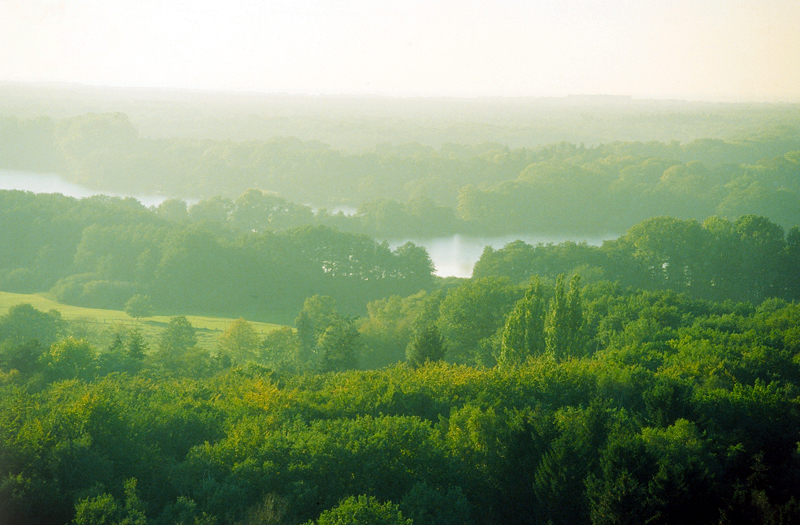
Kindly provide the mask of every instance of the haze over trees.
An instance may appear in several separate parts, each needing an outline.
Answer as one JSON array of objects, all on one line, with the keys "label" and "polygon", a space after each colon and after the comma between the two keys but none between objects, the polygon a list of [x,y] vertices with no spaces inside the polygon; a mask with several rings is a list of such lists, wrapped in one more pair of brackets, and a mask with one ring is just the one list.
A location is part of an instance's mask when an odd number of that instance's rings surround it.
[{"label": "haze over trees", "polygon": [[[517,121],[507,114],[488,131],[476,116],[507,107],[495,100],[472,106],[448,102],[425,122],[425,104],[406,101],[390,114],[378,103],[371,121],[392,143],[351,147],[370,125],[345,121],[334,145],[310,137],[255,136],[280,124],[262,114],[234,135],[225,134],[245,113],[215,123],[201,112],[193,126],[179,119],[192,105],[180,106],[156,135],[158,104],[129,102],[130,116],[114,111],[113,97],[95,102],[102,111],[87,113],[79,98],[63,101],[51,118],[22,113],[0,118],[0,168],[58,172],[70,180],[117,191],[162,191],[175,197],[149,208],[133,197],[72,197],[0,189],[0,291],[44,294],[64,304],[126,311],[130,319],[99,333],[23,302],[0,312],[0,520],[4,525],[121,524],[431,524],[794,523],[800,521],[800,306],[800,139],[796,107],[616,103],[622,109],[556,101],[522,104]],[[484,250],[469,279],[437,277],[427,250],[410,241],[391,245],[381,239],[458,233],[486,234],[535,232],[618,233],[600,246],[571,242],[530,245],[520,240]],[[334,119],[338,110],[327,106],[326,113],[281,124],[303,135]],[[599,141],[531,140],[556,137],[578,122]],[[227,317],[227,326],[210,337],[193,315]],[[461,126],[448,111],[466,107],[473,111]],[[253,321],[277,322],[285,326],[262,331]],[[485,143],[485,134],[519,140]],[[333,210],[341,205],[356,208],[353,216]],[[524,122],[533,113],[545,130]],[[436,143],[445,134],[464,141]]]},{"label": "haze over trees", "polygon": [[[382,142],[365,138],[359,151],[330,144],[343,133],[325,135],[324,141],[294,124],[311,117],[298,109],[276,119],[285,124],[283,135],[236,137],[212,115],[195,119],[219,128],[202,137],[185,127],[167,136],[153,137],[154,131],[141,129],[146,123],[119,112],[80,113],[66,106],[53,112],[70,117],[2,118],[0,130],[4,145],[0,168],[55,172],[70,180],[103,190],[137,194],[144,191],[203,201],[190,207],[173,200],[163,203],[160,212],[163,217],[225,220],[249,231],[286,228],[315,222],[385,238],[444,235],[457,232],[483,234],[541,232],[581,234],[617,234],[654,215],[701,220],[714,214],[732,221],[745,214],[764,215],[787,229],[797,224],[800,205],[797,183],[800,115],[794,105],[699,104],[637,101],[610,103],[566,99],[562,101],[510,101],[440,102],[467,115],[460,125],[449,112],[434,112],[433,122],[427,122],[413,102],[377,103],[375,110],[392,131],[402,127]],[[525,107],[532,122],[546,118],[550,130],[534,141],[525,135],[528,124],[508,113]],[[348,120],[335,99],[320,101],[311,111],[318,118]],[[569,135],[569,129],[587,129],[577,118],[604,124],[607,135],[591,138]],[[273,115],[276,102],[253,100],[243,105],[257,114]],[[429,126],[451,134],[439,140],[423,136]],[[358,210],[355,217],[337,216],[332,210],[344,206]],[[480,127],[494,121],[492,139]],[[405,105],[413,107],[405,118],[397,110]],[[178,104],[154,96],[156,105]],[[287,104],[302,108],[302,98]],[[464,129],[460,142],[452,133]],[[166,121],[178,123],[177,117],[165,116]],[[115,106],[97,102],[106,111]],[[136,103],[129,110],[144,111]]]}]

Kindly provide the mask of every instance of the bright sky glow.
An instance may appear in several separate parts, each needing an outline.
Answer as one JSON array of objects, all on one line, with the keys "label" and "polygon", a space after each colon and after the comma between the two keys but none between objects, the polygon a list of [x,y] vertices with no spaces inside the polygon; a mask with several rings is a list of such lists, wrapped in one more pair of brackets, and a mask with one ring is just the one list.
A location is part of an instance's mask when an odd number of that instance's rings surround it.
[{"label": "bright sky glow", "polygon": [[103,85],[314,94],[346,93],[409,96],[561,96],[569,94],[623,94],[637,97],[730,100],[800,101],[800,0],[505,0],[500,2],[461,0],[0,0],[0,81],[48,81]]}]

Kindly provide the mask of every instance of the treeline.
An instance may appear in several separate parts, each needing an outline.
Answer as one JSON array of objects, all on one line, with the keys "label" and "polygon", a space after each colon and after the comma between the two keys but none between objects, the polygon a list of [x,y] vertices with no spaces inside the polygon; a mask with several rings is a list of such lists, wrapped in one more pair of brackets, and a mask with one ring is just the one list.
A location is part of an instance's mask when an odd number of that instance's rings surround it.
[{"label": "treeline", "polygon": [[518,148],[566,142],[577,144],[596,145],[615,141],[668,142],[675,140],[687,143],[700,138],[731,140],[749,136],[771,126],[796,126],[800,119],[800,105],[784,103],[721,103],[635,99],[630,97],[576,96],[545,98],[409,98],[248,94],[53,85],[0,83],[0,114],[27,118],[40,115],[62,118],[93,113],[125,112],[143,136],[154,138],[182,138],[228,140],[240,142],[266,140],[279,136],[297,137],[304,141],[320,141],[345,152],[365,152],[382,143],[405,144],[415,142],[437,148],[446,143],[477,144],[492,141]]},{"label": "treeline", "polygon": [[[760,303],[710,302],[667,291],[628,291],[605,281],[581,287],[579,279],[534,280],[523,286],[489,277],[471,280],[445,294],[424,294],[373,303],[367,323],[352,332],[352,320],[338,314],[329,298],[313,297],[303,307],[297,332],[277,333],[235,364],[220,357],[248,345],[246,322],[236,322],[220,340],[219,355],[202,367],[186,318],[175,317],[158,341],[142,341],[135,330],[112,340],[105,349],[66,335],[73,329],[56,316],[19,305],[0,317],[0,516],[5,524],[285,524],[318,523],[462,524],[793,523],[800,519],[800,466],[797,461],[800,307],[775,298]],[[408,360],[377,371],[356,371],[330,351],[336,339],[344,349],[408,332]],[[281,361],[279,336],[289,345],[312,345],[318,363],[336,367],[293,372],[289,366],[264,367],[263,360]],[[413,349],[434,350],[442,342],[445,352],[418,361]],[[498,359],[479,366],[458,365],[481,356]]]},{"label": "treeline", "polygon": [[131,193],[154,192],[191,198],[207,198],[218,195],[232,199],[253,187],[277,193],[289,201],[332,207],[359,207],[357,217],[347,221],[348,230],[385,237],[411,235],[438,235],[459,232],[488,234],[538,232],[594,234],[618,233],[654,215],[668,215],[683,219],[699,219],[713,215],[733,220],[744,214],[764,215],[787,228],[800,222],[800,136],[797,129],[785,126],[737,140],[703,139],[686,142],[613,142],[591,147],[564,143],[541,147],[512,149],[494,142],[475,145],[444,144],[437,149],[419,144],[379,145],[364,153],[344,153],[319,142],[287,138],[242,142],[182,139],[143,139],[124,114],[90,114],[56,121],[48,118],[21,120],[11,117],[0,119],[0,168],[54,171],[71,180],[105,190]]},{"label": "treeline", "polygon": [[793,226],[788,232],[765,217],[745,214],[732,222],[713,215],[702,222],[665,217],[655,217],[635,225],[618,239],[606,241],[600,247],[571,242],[532,246],[518,240],[496,250],[487,246],[473,270],[473,277],[506,277],[515,283],[523,283],[536,274],[553,280],[559,274],[579,273],[591,280],[610,280],[627,287],[650,290],[670,290],[699,298],[717,301],[743,301],[758,303],[767,298],[776,297],[791,301],[800,300],[800,228]]},{"label": "treeline", "polygon": [[0,280],[0,290],[20,292],[51,292],[59,301],[74,305],[121,309],[133,296],[149,296],[155,311],[201,312],[290,322],[307,297],[316,294],[333,296],[345,312],[361,312],[368,301],[395,294],[406,295],[431,286],[433,266],[425,250],[409,242],[393,250],[367,236],[341,232],[324,226],[306,226],[278,232],[264,228],[243,229],[210,220],[186,221],[164,219],[170,204],[151,211],[132,198],[123,199],[100,196],[79,200],[55,194],[35,194],[18,191],[1,191],[0,200]]},{"label": "treeline", "polygon": [[[253,189],[234,200],[218,197],[191,205],[171,199],[150,210],[131,198],[94,197],[81,200],[55,195],[0,190],[0,240],[6,248],[0,254],[0,289],[16,292],[51,292],[59,301],[74,305],[121,309],[132,296],[149,296],[157,312],[204,312],[228,316],[291,322],[305,299],[313,295],[332,296],[344,313],[364,315],[368,301],[436,289],[431,261],[424,249],[409,242],[393,250],[365,235],[345,232],[347,217],[309,209]],[[624,235],[599,247],[569,242],[553,245],[529,246],[519,240],[500,249],[487,248],[475,266],[474,277],[508,277],[514,285],[526,282],[533,275],[541,275],[553,282],[558,274],[581,273],[586,281],[608,280],[639,289],[683,291],[699,299],[759,302],[770,296],[792,301],[800,298],[800,230],[795,226],[787,231],[765,217],[746,215],[732,221],[713,216],[702,222],[658,216],[635,225]]]}]

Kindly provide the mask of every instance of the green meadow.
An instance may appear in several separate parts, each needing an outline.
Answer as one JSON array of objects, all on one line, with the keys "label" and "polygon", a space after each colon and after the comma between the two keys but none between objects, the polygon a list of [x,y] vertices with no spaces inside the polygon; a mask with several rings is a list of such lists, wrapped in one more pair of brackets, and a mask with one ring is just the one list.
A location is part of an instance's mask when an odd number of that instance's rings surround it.
[{"label": "green meadow", "polygon": [[[37,294],[24,294],[0,292],[0,315],[4,315],[14,305],[26,303],[41,311],[55,310],[61,313],[61,317],[82,333],[96,334],[101,340],[104,334],[109,334],[121,327],[130,327],[138,325],[144,337],[154,345],[157,341],[162,331],[167,325],[171,317],[157,315],[136,320],[123,311],[82,307],[63,304]],[[219,337],[234,319],[228,318],[187,315],[185,316],[195,328],[199,346],[210,351],[215,348]],[[268,333],[282,327],[280,325],[247,320],[261,338]]]}]

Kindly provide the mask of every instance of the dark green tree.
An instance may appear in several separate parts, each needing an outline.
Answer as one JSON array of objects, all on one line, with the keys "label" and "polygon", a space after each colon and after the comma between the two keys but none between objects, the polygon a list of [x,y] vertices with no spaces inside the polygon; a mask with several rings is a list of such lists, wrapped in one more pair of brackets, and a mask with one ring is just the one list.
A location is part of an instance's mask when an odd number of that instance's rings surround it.
[{"label": "dark green tree", "polygon": [[196,331],[188,319],[184,316],[177,316],[171,318],[166,329],[162,334],[158,349],[163,352],[178,352],[183,351],[197,344]]},{"label": "dark green tree", "polygon": [[418,368],[429,362],[434,362],[443,360],[446,354],[446,350],[443,339],[437,327],[434,323],[430,323],[423,326],[418,326],[414,328],[412,338],[408,345],[406,352],[407,361],[414,368]]},{"label": "dark green tree", "polygon": [[183,358],[187,351],[194,348],[197,344],[196,331],[188,319],[184,316],[177,316],[171,318],[166,329],[162,332],[158,347],[157,358],[162,364],[170,368],[174,368]]},{"label": "dark green tree", "polygon": [[520,290],[506,278],[490,277],[470,280],[448,293],[441,303],[437,324],[441,333],[444,337],[448,349],[447,360],[454,363],[491,365],[494,360],[494,352],[495,335],[502,327],[508,313],[520,296]]},{"label": "dark green tree", "polygon": [[141,331],[138,326],[135,326],[129,331],[128,338],[125,349],[128,356],[134,359],[140,360],[144,358],[148,348],[147,342],[143,338]]},{"label": "dark green tree", "polygon": [[359,333],[353,320],[349,318],[341,318],[325,329],[318,342],[320,356],[319,371],[324,372],[339,372],[355,368],[359,362],[357,358],[360,344]]},{"label": "dark green tree", "polygon": [[320,338],[328,328],[339,320],[339,316],[336,310],[335,301],[331,296],[314,295],[305,299],[303,306],[295,320],[300,349],[300,360],[307,366],[312,368],[321,354],[318,347]]},{"label": "dark green tree", "polygon": [[39,311],[29,304],[23,303],[12,306],[5,315],[0,316],[0,342],[6,341],[14,345],[24,344],[34,340],[39,341],[43,346],[48,347],[57,340],[64,330],[65,324],[59,311],[53,310],[46,312]]},{"label": "dark green tree", "polygon": [[424,247],[418,246],[411,242],[407,242],[394,250],[393,254],[396,260],[397,268],[397,277],[405,282],[408,286],[409,291],[413,292],[430,287],[433,281],[434,265]]},{"label": "dark green tree", "polygon": [[581,355],[585,348],[586,340],[585,335],[583,309],[580,284],[581,278],[580,274],[575,274],[570,281],[567,297],[567,309],[566,313],[569,327],[568,338],[568,347],[573,355]]},{"label": "dark green tree", "polygon": [[424,482],[416,483],[404,497],[400,505],[400,509],[409,519],[418,524],[433,523],[440,525],[468,525],[472,523],[470,519],[470,505],[460,487],[451,487],[446,490],[431,486]]},{"label": "dark green tree", "polygon": [[7,341],[0,343],[0,368],[7,370],[16,370],[22,374],[31,374],[41,369],[42,365],[42,358],[47,351],[35,338],[25,343],[17,344]]},{"label": "dark green tree", "polygon": [[567,311],[567,303],[564,285],[564,277],[561,273],[557,278],[553,298],[551,299],[545,325],[546,351],[551,355],[559,360],[565,356],[568,349],[567,345],[568,339],[569,323]]},{"label": "dark green tree", "polygon": [[146,295],[136,294],[126,301],[124,308],[124,311],[130,316],[136,319],[144,317],[149,317],[153,315],[153,305],[150,296]]}]

